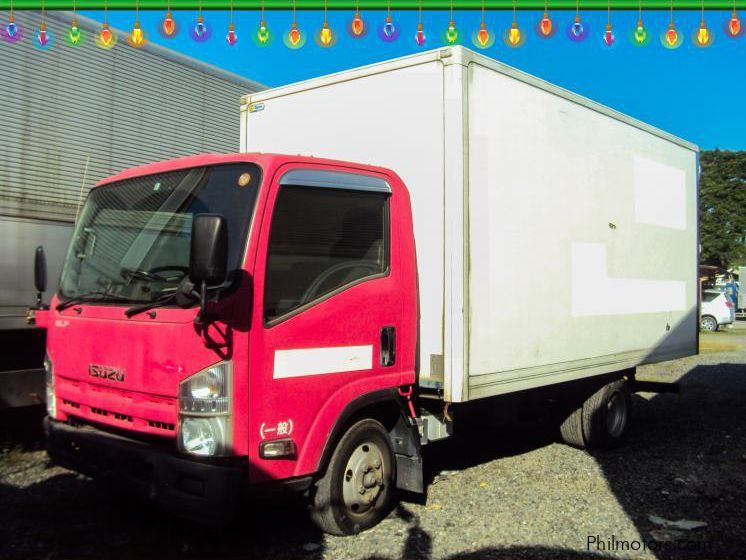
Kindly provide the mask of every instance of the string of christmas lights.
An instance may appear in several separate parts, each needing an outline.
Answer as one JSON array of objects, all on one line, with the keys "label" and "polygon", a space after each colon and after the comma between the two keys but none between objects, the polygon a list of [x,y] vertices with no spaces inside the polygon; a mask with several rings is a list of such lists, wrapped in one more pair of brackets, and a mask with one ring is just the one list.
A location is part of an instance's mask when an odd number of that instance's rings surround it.
[{"label": "string of christmas lights", "polygon": [[[504,44],[512,49],[525,44],[526,36],[517,21],[518,0],[512,0],[512,23],[502,34]],[[677,49],[683,42],[683,38],[675,23],[673,0],[668,0],[669,24],[660,36],[661,45],[668,49]],[[336,45],[338,34],[330,26],[328,16],[328,0],[323,0],[323,25],[314,35],[315,42],[323,49]],[[479,26],[471,35],[472,44],[481,50],[494,45],[494,34],[490,32],[486,23],[485,0],[481,0],[481,18]],[[707,26],[704,0],[700,0],[701,21],[692,34],[692,43],[699,48],[706,48],[713,44],[715,34]],[[651,35],[643,22],[643,0],[637,0],[637,25],[628,32],[631,44],[639,47],[649,44]],[[293,50],[305,46],[306,37],[297,22],[297,0],[292,0],[292,26],[283,38],[285,45]],[[23,36],[23,27],[15,20],[13,0],[10,0],[8,21],[0,30],[0,38],[10,43],[19,42]],[[580,0],[575,0],[575,16],[567,28],[567,37],[574,42],[584,41],[589,33],[588,25],[581,20]],[[118,40],[108,24],[108,0],[103,0],[104,16],[100,32],[95,37],[95,44],[102,49],[112,49]],[[398,39],[400,29],[394,23],[391,10],[391,0],[387,0],[385,18],[378,28],[378,35],[381,40],[388,42]],[[139,21],[140,0],[134,0],[135,15],[133,28],[126,37],[130,47],[141,48],[147,41],[146,34]],[[45,22],[46,9],[45,0],[41,0],[41,15],[39,28],[34,41],[35,47],[45,50],[52,46],[53,37]],[[202,0],[199,0],[196,21],[189,31],[193,40],[200,42],[210,39],[211,31],[204,18]],[[454,0],[449,0],[449,22],[442,35],[444,45],[461,44],[461,34],[456,25]],[[72,0],[72,17],[70,27],[64,35],[65,41],[69,46],[78,46],[83,42],[84,34],[77,22],[77,0]],[[549,0],[544,0],[543,16],[534,24],[537,36],[544,39],[554,36],[556,28],[549,14]],[[355,0],[353,16],[346,28],[351,38],[358,39],[366,35],[368,28],[360,13],[359,0]],[[744,34],[737,8],[737,0],[733,0],[732,13],[722,24],[726,37],[739,38]],[[171,11],[171,0],[167,0],[165,17],[160,23],[158,31],[163,38],[173,38],[178,34],[179,26]],[[265,17],[265,0],[261,0],[261,15],[254,42],[261,47],[271,44],[271,35]],[[607,20],[601,39],[605,46],[611,48],[617,43],[612,23],[612,11],[611,0],[606,1]],[[423,20],[423,0],[417,0],[418,18],[414,41],[417,46],[423,47],[427,41]],[[234,21],[234,1],[230,0],[228,31],[225,37],[227,44],[232,47],[238,42],[238,35]]]}]

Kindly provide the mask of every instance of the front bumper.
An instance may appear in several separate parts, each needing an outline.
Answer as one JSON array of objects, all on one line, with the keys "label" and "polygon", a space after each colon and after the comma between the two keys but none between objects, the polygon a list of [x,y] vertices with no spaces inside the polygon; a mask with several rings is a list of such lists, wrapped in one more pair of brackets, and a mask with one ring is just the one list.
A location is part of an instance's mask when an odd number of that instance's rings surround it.
[{"label": "front bumper", "polygon": [[74,427],[46,417],[44,423],[48,456],[57,464],[96,478],[109,480],[128,491],[155,503],[167,511],[202,522],[219,524],[228,522],[232,517],[247,480],[247,469],[243,466],[203,463],[180,456],[159,447],[88,427]]}]

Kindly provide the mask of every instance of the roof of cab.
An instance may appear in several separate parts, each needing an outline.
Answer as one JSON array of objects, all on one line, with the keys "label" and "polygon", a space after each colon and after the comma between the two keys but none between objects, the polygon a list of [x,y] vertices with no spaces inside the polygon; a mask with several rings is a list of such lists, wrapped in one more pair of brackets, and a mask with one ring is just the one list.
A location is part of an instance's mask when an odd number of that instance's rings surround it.
[{"label": "roof of cab", "polygon": [[114,175],[105,178],[97,183],[96,187],[136,177],[194,167],[244,162],[253,162],[264,168],[271,168],[287,163],[308,163],[346,167],[359,171],[366,171],[388,175],[395,175],[392,171],[384,168],[351,162],[321,158],[310,156],[252,152],[252,153],[217,154],[213,153],[201,154],[174,159],[161,161],[126,169]]}]

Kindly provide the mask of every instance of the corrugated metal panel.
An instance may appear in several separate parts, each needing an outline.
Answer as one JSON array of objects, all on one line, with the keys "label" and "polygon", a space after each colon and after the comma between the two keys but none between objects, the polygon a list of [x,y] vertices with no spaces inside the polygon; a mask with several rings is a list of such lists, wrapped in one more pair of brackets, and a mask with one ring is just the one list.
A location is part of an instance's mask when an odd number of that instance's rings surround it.
[{"label": "corrugated metal panel", "polygon": [[51,50],[41,51],[34,47],[33,37],[39,22],[39,13],[18,11],[16,19],[25,28],[26,38],[17,44],[0,43],[0,55],[4,76],[0,83],[0,114],[3,118],[3,132],[0,141],[0,216],[32,218],[70,222],[74,220],[78,204],[97,181],[125,168],[154,161],[204,152],[229,153],[239,151],[239,97],[262,88],[259,84],[153,45],[138,50],[128,46],[124,33],[119,33],[119,43],[111,50],[98,49],[93,39],[99,28],[97,23],[79,17],[79,24],[86,34],[84,43],[76,47],[66,45],[63,38],[72,15],[63,12],[48,15],[46,24],[58,43]]}]

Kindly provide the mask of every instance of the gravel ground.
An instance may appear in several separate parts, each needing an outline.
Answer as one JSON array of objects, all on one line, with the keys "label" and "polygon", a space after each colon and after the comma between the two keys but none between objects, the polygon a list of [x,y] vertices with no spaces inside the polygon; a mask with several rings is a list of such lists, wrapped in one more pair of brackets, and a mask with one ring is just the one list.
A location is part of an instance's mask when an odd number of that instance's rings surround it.
[{"label": "gravel ground", "polygon": [[[301,502],[254,502],[232,526],[221,528],[198,526],[112,494],[89,479],[50,464],[40,446],[38,429],[33,426],[22,431],[17,427],[39,421],[40,411],[0,418],[0,558],[76,559],[81,558],[149,558],[366,559],[509,559],[695,558],[740,559],[746,554],[746,325],[702,336],[702,355],[639,369],[639,378],[681,382],[682,394],[640,394],[634,397],[634,421],[628,443],[621,449],[592,455],[557,443],[548,428],[513,428],[490,434],[490,443],[475,445],[475,440],[451,440],[427,447],[426,463],[432,470],[426,500],[407,496],[380,526],[355,537],[340,538],[321,535],[306,519]],[[668,525],[651,515],[671,521],[686,520],[707,523],[702,528],[684,529]]]}]

